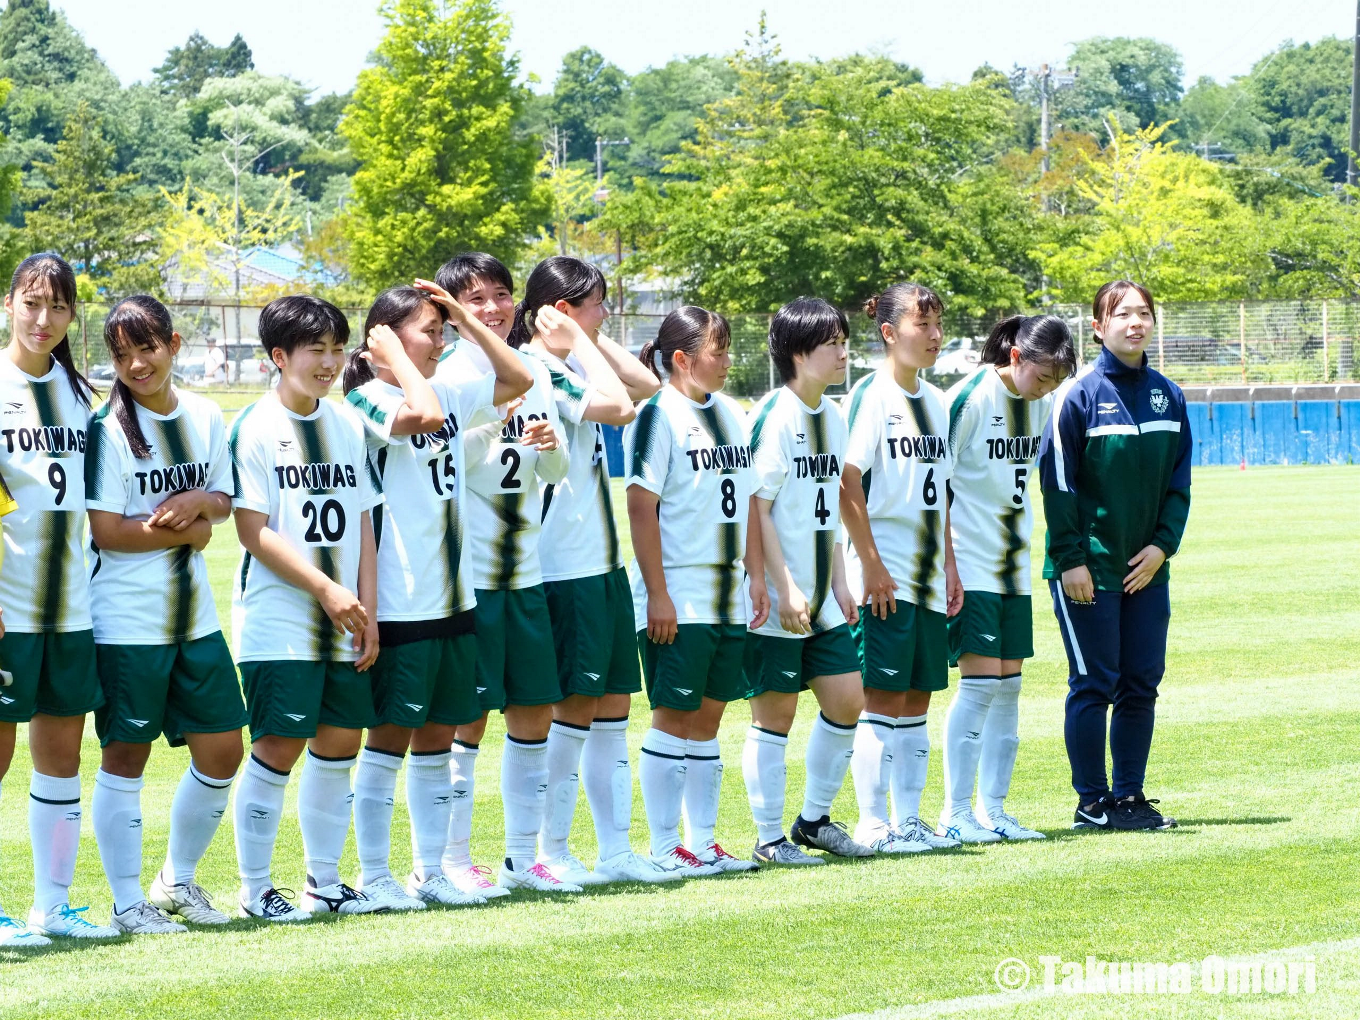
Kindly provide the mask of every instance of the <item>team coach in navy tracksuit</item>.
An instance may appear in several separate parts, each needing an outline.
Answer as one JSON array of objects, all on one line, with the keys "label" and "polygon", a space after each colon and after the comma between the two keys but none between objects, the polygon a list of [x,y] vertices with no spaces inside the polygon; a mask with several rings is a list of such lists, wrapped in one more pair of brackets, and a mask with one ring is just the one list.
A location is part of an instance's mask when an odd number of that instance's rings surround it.
[{"label": "team coach in navy tracksuit", "polygon": [[[1155,326],[1153,299],[1145,288],[1127,280],[1103,285],[1093,303],[1093,328],[1103,347],[1095,361],[1059,389],[1051,419],[1043,434],[1039,457],[1047,530],[1045,569],[1069,662],[1069,692],[1066,702],[1065,739],[1078,799],[1074,828],[1159,829],[1176,826],[1144,797],[1143,785],[1153,732],[1157,687],[1163,675],[1170,610],[1167,561],[1179,548],[1189,512],[1192,441],[1182,390],[1148,365],[1145,348]],[[1107,782],[1105,770],[1106,711],[1113,704],[1108,735],[1113,763],[1113,788]]]}]

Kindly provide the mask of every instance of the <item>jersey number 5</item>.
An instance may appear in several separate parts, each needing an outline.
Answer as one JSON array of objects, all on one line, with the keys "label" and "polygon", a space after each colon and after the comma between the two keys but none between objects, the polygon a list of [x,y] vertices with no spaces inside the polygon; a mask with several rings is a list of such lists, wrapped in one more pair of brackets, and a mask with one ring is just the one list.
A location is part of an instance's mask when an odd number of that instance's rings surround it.
[{"label": "jersey number 5", "polygon": [[1012,499],[1015,505],[1020,506],[1024,506],[1024,498],[1027,476],[1027,469],[1023,467],[1019,467],[1015,469],[1014,483],[1017,491],[1012,495]]}]

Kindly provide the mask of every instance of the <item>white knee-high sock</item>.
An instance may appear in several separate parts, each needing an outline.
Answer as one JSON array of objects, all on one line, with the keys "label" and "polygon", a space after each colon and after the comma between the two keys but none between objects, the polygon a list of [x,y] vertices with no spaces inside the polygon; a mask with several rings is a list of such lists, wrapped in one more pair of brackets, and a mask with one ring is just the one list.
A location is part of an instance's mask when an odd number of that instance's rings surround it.
[{"label": "white knee-high sock", "polygon": [[1019,673],[999,677],[997,693],[982,733],[982,742],[979,766],[979,802],[988,817],[1002,812],[1004,801],[1009,791],[1018,749],[1019,699],[1022,677]]},{"label": "white knee-high sock", "polygon": [[749,802],[761,845],[772,843],[784,838],[783,819],[786,783],[786,751],[789,735],[752,725],[748,730],[743,749],[742,770]]},{"label": "white knee-high sock", "polygon": [[687,848],[694,853],[701,853],[713,844],[719,806],[723,767],[718,739],[704,741],[688,740],[686,751],[686,772],[683,802],[683,813]]},{"label": "white knee-high sock", "polygon": [[982,737],[999,680],[993,676],[963,676],[960,680],[954,699],[947,713],[945,727],[944,770],[945,796],[942,817],[945,821],[958,812],[971,812],[972,794],[977,777],[979,756],[982,750]]},{"label": "white knee-high sock", "polygon": [[888,800],[895,739],[895,717],[863,712],[860,716],[853,740],[853,753],[851,764],[859,812],[859,816],[854,838],[860,843],[870,843],[885,835],[889,827]]},{"label": "white knee-high sock", "polygon": [[891,784],[892,788],[892,819],[894,827],[901,827],[910,819],[919,817],[921,797],[926,783],[930,745],[926,714],[897,717],[895,731],[896,747],[894,753]]},{"label": "white knee-high sock", "polygon": [[632,812],[632,778],[627,741],[628,718],[597,720],[593,722],[583,750],[580,773],[596,831],[599,860],[606,860],[630,850],[629,832]]},{"label": "white knee-high sock", "polygon": [[452,795],[449,762],[451,756],[448,751],[422,752],[412,751],[407,768],[407,799],[412,845],[413,871],[418,881],[423,882],[440,872],[442,855],[447,843]]},{"label": "white knee-high sock", "polygon": [[34,771],[30,782],[29,825],[34,867],[34,906],[44,914],[68,902],[69,888],[73,879],[81,824],[80,781],[79,776],[66,778],[47,776]]},{"label": "white knee-high sock", "polygon": [[404,759],[403,755],[366,747],[361,751],[354,777],[353,806],[355,836],[361,871],[361,883],[367,884],[390,875],[391,827],[398,776]]},{"label": "white knee-high sock", "polygon": [[502,758],[501,787],[505,828],[505,856],[507,864],[512,870],[524,870],[534,866],[536,840],[543,821],[547,789],[547,740],[520,741],[507,734]]},{"label": "white knee-high sock", "polygon": [[446,844],[442,857],[442,867],[449,873],[471,866],[470,843],[474,798],[476,760],[480,749],[479,745],[455,741],[451,749],[449,762],[451,793],[449,821]]},{"label": "white knee-high sock", "polygon": [[141,777],[130,778],[114,775],[99,769],[96,773],[91,809],[93,825],[101,861],[114,898],[114,913],[123,912],[145,900],[140,878],[142,859],[142,817],[140,797],[143,781]]},{"label": "white knee-high sock", "polygon": [[179,783],[172,801],[167,855],[163,871],[173,885],[183,885],[194,881],[197,867],[212,841],[226,812],[234,779],[215,779],[200,772],[191,761]]},{"label": "white knee-high sock", "polygon": [[357,761],[354,757],[335,759],[321,757],[308,750],[300,777],[298,796],[298,812],[307,873],[318,888],[340,883],[338,866],[351,823],[353,795],[350,782],[351,770]]},{"label": "white knee-high sock", "polygon": [[235,842],[243,894],[251,899],[272,886],[270,866],[280,823],[289,774],[273,769],[251,754],[237,786],[234,803]]},{"label": "white knee-high sock", "polygon": [[681,844],[679,831],[686,780],[686,740],[651,728],[644,738],[639,765],[640,785],[650,832],[650,848],[653,855],[659,857],[669,853]]},{"label": "white knee-high sock", "polygon": [[831,807],[844,782],[845,775],[853,755],[857,726],[834,723],[819,712],[812,729],[805,755],[806,780],[804,801],[800,814],[805,821],[814,822],[830,816]]},{"label": "white knee-high sock", "polygon": [[546,859],[556,858],[568,852],[568,842],[579,794],[582,753],[590,731],[590,726],[581,726],[553,720],[547,740],[546,762],[547,774],[547,794],[543,824],[538,837],[539,854]]}]

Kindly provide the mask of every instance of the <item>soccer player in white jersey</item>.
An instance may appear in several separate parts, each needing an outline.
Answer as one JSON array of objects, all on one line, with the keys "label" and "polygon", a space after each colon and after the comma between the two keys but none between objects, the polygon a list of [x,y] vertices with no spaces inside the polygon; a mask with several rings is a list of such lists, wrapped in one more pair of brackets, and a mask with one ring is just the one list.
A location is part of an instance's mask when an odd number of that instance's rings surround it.
[{"label": "soccer player in white jersey", "polygon": [[[772,318],[768,350],[784,384],[761,400],[751,412],[751,442],[756,478],[752,512],[761,531],[762,571],[753,562],[748,580],[754,605],[763,587],[771,607],[766,621],[746,637],[746,664],[752,719],[743,754],[743,774],[759,837],[752,857],[759,864],[821,865],[823,859],[804,853],[796,844],[841,856],[872,856],[873,850],[852,840],[829,816],[849,765],[858,719],[864,707],[864,687],[850,625],[860,614],[846,582],[840,535],[839,482],[845,460],[847,432],[840,410],[825,394],[826,387],[845,381],[849,325],[843,312],[820,299],[802,299],[786,305]],[[783,818],[786,773],[785,753],[801,690],[811,689],[820,707],[806,750],[806,785],[802,809],[791,828],[792,842],[785,836]]]},{"label": "soccer player in white jersey", "polygon": [[[276,389],[242,411],[231,429],[230,447],[235,478],[234,518],[243,553],[234,584],[233,631],[250,721],[252,752],[237,786],[234,808],[242,914],[282,922],[303,920],[315,912],[364,913],[387,908],[341,881],[338,866],[352,817],[350,777],[365,729],[375,723],[369,668],[377,658],[376,551],[371,512],[381,501],[381,489],[367,462],[364,424],[351,408],[326,398],[344,364],[349,323],[335,306],[310,296],[291,296],[272,301],[260,314],[259,339],[281,375]],[[306,755],[298,790],[298,812],[308,873],[300,910],[288,902],[271,881],[270,866],[290,771],[305,749]],[[400,343],[393,338],[389,361],[400,356]]]},{"label": "soccer player in white jersey", "polygon": [[[245,709],[233,661],[220,628],[202,549],[231,512],[232,474],[222,413],[213,401],[174,388],[171,367],[182,342],[164,305],[148,295],[134,295],[118,303],[104,323],[104,337],[117,375],[109,399],[91,419],[85,457],[86,502],[90,528],[90,586],[99,676],[106,700],[94,719],[103,750],[91,805],[96,840],[114,898],[113,927],[128,934],[153,934],[188,930],[166,914],[203,925],[228,922],[195,879],[196,867],[217,832],[241,758]],[[171,746],[189,745],[191,759],[172,801],[168,855],[147,896],[140,885],[143,850],[141,790],[152,743],[163,733]]]},{"label": "soccer player in white jersey", "polygon": [[[947,615],[958,614],[963,599],[949,534],[948,485],[953,463],[948,448],[948,414],[942,393],[918,374],[934,364],[942,342],[940,298],[926,287],[899,282],[868,303],[866,311],[875,322],[887,352],[883,366],[857,383],[846,399],[849,442],[841,487],[841,511],[845,525],[847,578],[861,610],[855,631],[865,686],[866,705],[857,729],[852,764],[860,816],[854,839],[881,852],[906,853],[960,845],[956,839],[939,836],[918,817],[929,757],[927,712],[932,692],[948,688]],[[892,791],[892,817],[888,816],[888,792]]]},{"label": "soccer player in white jersey", "polygon": [[75,317],[76,281],[71,266],[51,251],[26,257],[16,269],[4,302],[12,337],[0,357],[0,397],[5,431],[0,441],[0,471],[19,506],[2,520],[6,567],[0,577],[0,603],[6,611],[0,646],[0,665],[14,677],[11,685],[0,688],[0,779],[7,771],[13,755],[17,723],[27,722],[32,768],[28,818],[34,870],[34,900],[26,926],[0,912],[0,947],[30,947],[48,944],[48,934],[91,939],[117,936],[115,928],[89,923],[69,902],[81,824],[79,765],[84,716],[104,703],[98,679],[82,541],[85,502],[83,461],[93,391],[73,363],[66,331]]},{"label": "soccer player in white jersey", "polygon": [[[945,723],[945,801],[938,831],[967,843],[1044,838],[1043,834],[1022,825],[1003,809],[1018,749],[1019,698],[1023,660],[1033,655],[1029,542],[1032,526],[1030,475],[1057,386],[1076,369],[1076,354],[1069,328],[1058,316],[1014,316],[997,322],[981,352],[981,366],[949,390],[950,421],[949,444],[954,460],[950,522],[959,575],[966,594],[962,611],[949,620],[950,658],[962,675]],[[975,811],[972,804],[975,781],[979,792]]]},{"label": "soccer player in white jersey", "polygon": [[[722,773],[717,733],[726,703],[746,696],[743,662],[747,620],[741,589],[753,471],[743,412],[736,402],[720,393],[731,365],[729,326],[720,314],[686,305],[666,315],[655,339],[643,347],[642,360],[668,375],[668,384],[642,405],[625,435],[628,512],[636,562],[631,581],[638,639],[653,721],[641,747],[640,783],[651,836],[652,861],[688,877],[756,868],[755,863],[731,857],[714,840]],[[768,615],[768,599],[755,602],[753,624],[758,627]],[[687,832],[682,846],[679,827],[683,815]]]},{"label": "soccer player in white jersey", "polygon": [[[375,510],[375,537],[378,547],[378,622],[382,652],[371,671],[378,724],[370,729],[355,775],[355,834],[361,868],[361,891],[395,909],[421,909],[428,903],[450,906],[485,903],[485,897],[458,889],[442,872],[452,794],[448,764],[457,726],[482,718],[476,687],[476,644],[472,571],[466,544],[464,437],[468,429],[500,419],[495,406],[523,395],[533,377],[511,350],[433,282],[418,281],[381,292],[368,312],[364,328],[366,339],[350,356],[342,381],[348,402],[361,414],[368,431],[368,458],[384,489],[385,505]],[[459,386],[432,380],[443,348],[446,318],[463,327],[492,363],[492,372]],[[390,872],[391,824],[397,777],[408,747],[411,753],[406,786],[414,865],[404,890]],[[393,336],[404,354],[387,361]]]},{"label": "soccer player in white jersey", "polygon": [[[626,736],[632,694],[641,690],[631,594],[616,532],[602,425],[626,425],[634,419],[633,400],[649,398],[660,388],[655,376],[623,348],[599,338],[607,292],[604,276],[596,266],[573,257],[555,256],[537,265],[528,279],[509,342],[542,361],[548,367],[570,457],[569,473],[560,483],[544,488],[544,538],[540,551],[563,700],[556,704],[548,742],[548,799],[538,856],[559,879],[584,885],[623,880],[658,882],[680,878],[631,850],[632,779]],[[592,872],[570,851],[568,840],[582,780],[595,824],[599,852]]]},{"label": "soccer player in white jersey", "polygon": [[[488,711],[503,710],[507,731],[500,774],[505,831],[505,854],[498,881],[502,893],[517,889],[564,893],[582,892],[582,885],[560,880],[537,858],[536,844],[546,808],[548,738],[554,704],[561,700],[552,633],[539,556],[543,514],[542,484],[559,484],[566,475],[569,462],[548,368],[538,359],[516,352],[535,380],[528,392],[508,409],[504,423],[473,429],[467,440],[469,531],[476,601],[477,685],[483,717],[458,729],[451,765],[455,797],[444,871],[461,888],[490,887],[470,858],[472,774]],[[436,376],[461,385],[484,376],[492,366],[477,346],[461,342],[439,365]],[[470,281],[446,263],[435,279],[452,294],[463,294]],[[509,284],[508,270],[487,255],[469,261],[483,268],[473,279],[489,274]],[[491,328],[498,336],[508,335],[513,320],[506,314]],[[485,309],[474,313],[485,325]]]}]

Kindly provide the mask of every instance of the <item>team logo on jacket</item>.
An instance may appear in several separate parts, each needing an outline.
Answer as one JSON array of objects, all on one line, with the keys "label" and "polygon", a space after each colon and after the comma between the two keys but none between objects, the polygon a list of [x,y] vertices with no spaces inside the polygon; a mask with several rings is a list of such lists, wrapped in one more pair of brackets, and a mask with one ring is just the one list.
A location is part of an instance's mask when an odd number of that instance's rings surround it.
[{"label": "team logo on jacket", "polygon": [[1163,391],[1157,387],[1151,390],[1150,400],[1151,408],[1158,414],[1165,414],[1169,407],[1169,399]]}]

